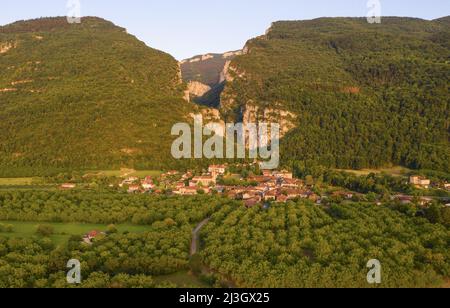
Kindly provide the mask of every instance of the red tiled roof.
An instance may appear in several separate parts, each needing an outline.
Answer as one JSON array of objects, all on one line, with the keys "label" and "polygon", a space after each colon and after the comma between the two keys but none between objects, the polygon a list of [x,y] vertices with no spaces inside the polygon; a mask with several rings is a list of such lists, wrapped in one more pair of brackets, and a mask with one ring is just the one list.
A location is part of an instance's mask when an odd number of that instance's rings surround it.
[{"label": "red tiled roof", "polygon": [[99,234],[100,236],[100,232],[98,231],[94,231],[96,230],[92,231],[88,233],[88,237],[94,238],[98,236]]}]

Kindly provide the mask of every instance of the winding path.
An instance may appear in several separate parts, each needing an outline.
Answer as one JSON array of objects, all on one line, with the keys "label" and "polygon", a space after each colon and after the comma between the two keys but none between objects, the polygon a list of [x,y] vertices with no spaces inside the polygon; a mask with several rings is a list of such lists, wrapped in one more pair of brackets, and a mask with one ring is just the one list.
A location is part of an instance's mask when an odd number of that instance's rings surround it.
[{"label": "winding path", "polygon": [[199,234],[201,230],[210,220],[210,218],[208,218],[204,220],[193,230],[192,235],[192,240],[191,244],[190,255],[191,257],[198,253],[198,249],[199,243],[200,237],[199,239]]}]

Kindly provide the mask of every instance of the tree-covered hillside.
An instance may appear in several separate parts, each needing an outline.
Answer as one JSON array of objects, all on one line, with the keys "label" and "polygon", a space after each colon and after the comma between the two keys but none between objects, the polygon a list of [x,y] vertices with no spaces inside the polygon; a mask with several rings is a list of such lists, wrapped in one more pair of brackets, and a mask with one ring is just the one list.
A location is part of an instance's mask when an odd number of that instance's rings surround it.
[{"label": "tree-covered hillside", "polygon": [[273,24],[267,35],[248,41],[245,54],[234,59],[229,73],[234,80],[228,83],[222,97],[222,113],[229,118],[239,117],[243,107],[250,105],[291,111],[297,115],[296,128],[290,131],[282,142],[282,158],[287,162],[295,160],[311,160],[330,167],[351,168],[376,167],[392,164],[399,164],[414,168],[434,169],[448,172],[450,168],[449,125],[450,30],[448,17],[433,21],[395,17],[383,19],[381,24],[368,24],[365,18],[326,18],[308,21],[277,22]]},{"label": "tree-covered hillside", "polygon": [[174,123],[185,121],[186,116],[195,107],[182,100],[184,86],[180,79],[177,62],[170,55],[151,49],[121,28],[99,18],[83,18],[81,24],[68,24],[65,18],[47,18],[18,22],[0,28],[0,170],[34,169],[42,167],[67,168],[107,168],[123,166],[161,168],[170,162],[171,128]]}]

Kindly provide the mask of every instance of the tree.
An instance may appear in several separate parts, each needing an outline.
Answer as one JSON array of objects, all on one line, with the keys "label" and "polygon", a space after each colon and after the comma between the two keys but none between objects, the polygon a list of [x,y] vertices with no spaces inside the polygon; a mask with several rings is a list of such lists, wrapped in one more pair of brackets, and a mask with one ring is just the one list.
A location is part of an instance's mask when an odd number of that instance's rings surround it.
[{"label": "tree", "polygon": [[118,232],[118,231],[117,227],[113,224],[109,224],[111,225],[108,225],[107,229],[107,233],[110,234],[114,234]]},{"label": "tree", "polygon": [[441,223],[442,221],[442,214],[440,206],[439,206],[436,204],[432,204],[425,212],[425,217],[432,223]]},{"label": "tree", "polygon": [[50,225],[38,225],[36,232],[37,234],[42,236],[47,237],[54,234],[54,228]]},{"label": "tree", "polygon": [[450,207],[446,207],[442,209],[442,223],[447,226],[450,226]]},{"label": "tree", "polygon": [[307,175],[305,178],[306,185],[311,186],[315,185],[314,184],[314,179],[311,175]]}]

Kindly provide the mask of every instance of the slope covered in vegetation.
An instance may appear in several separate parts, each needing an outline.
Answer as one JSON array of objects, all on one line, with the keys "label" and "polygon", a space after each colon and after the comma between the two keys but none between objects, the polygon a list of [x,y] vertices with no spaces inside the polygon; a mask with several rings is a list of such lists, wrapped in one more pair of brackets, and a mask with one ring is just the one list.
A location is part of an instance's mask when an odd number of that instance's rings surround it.
[{"label": "slope covered in vegetation", "polygon": [[125,166],[160,168],[169,162],[171,141],[170,130],[173,124],[185,120],[186,115],[194,108],[182,99],[184,87],[180,79],[177,61],[169,55],[150,48],[129,34],[125,30],[99,18],[83,18],[81,24],[68,24],[65,18],[47,18],[20,22],[0,27],[0,133],[0,165],[2,170],[22,170],[26,168],[107,168]]},{"label": "slope covered in vegetation", "polygon": [[266,108],[291,112],[297,115],[294,129],[289,132],[282,142],[282,156],[286,162],[297,160],[310,160],[330,167],[351,168],[378,167],[391,164],[399,164],[410,167],[450,171],[449,127],[450,31],[448,17],[433,21],[393,17],[383,19],[381,24],[368,24],[365,18],[326,18],[308,21],[277,22],[273,24],[267,34],[249,41],[245,49],[245,54],[234,59],[229,72],[231,79],[222,95],[222,113],[228,118],[239,118],[242,111],[256,105],[261,113]]}]

